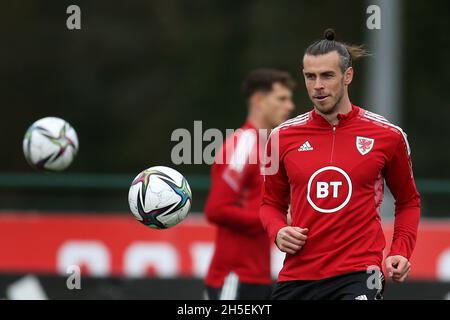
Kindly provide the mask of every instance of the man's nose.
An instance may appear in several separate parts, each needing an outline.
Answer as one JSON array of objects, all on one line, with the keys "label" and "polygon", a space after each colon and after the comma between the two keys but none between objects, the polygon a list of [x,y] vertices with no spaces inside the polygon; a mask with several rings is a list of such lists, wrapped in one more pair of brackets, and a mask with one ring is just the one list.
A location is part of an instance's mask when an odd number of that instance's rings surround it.
[{"label": "man's nose", "polygon": [[321,78],[317,78],[315,82],[314,83],[314,89],[316,90],[320,90],[324,88],[323,84],[320,79]]}]

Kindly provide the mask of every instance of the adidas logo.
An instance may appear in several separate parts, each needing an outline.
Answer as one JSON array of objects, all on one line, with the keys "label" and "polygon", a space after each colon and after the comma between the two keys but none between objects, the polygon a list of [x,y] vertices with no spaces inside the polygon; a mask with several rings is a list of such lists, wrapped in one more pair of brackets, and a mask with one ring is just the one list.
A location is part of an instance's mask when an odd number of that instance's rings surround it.
[{"label": "adidas logo", "polygon": [[358,296],[354,299],[357,300],[368,300],[366,295],[361,295],[359,296]]},{"label": "adidas logo", "polygon": [[310,151],[314,150],[310,143],[308,142],[310,141],[306,141],[306,142],[302,144],[298,150],[299,151]]}]

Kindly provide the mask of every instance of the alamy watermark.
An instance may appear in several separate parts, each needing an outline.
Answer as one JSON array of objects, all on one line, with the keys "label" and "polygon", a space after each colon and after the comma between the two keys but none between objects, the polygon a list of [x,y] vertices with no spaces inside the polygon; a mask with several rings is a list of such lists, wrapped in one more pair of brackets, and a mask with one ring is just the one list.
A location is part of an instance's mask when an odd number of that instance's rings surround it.
[{"label": "alamy watermark", "polygon": [[368,289],[370,290],[377,289],[375,290],[380,290],[382,289],[383,281],[384,276],[381,270],[378,266],[369,266],[366,271],[370,276],[367,279],[366,284]]},{"label": "alamy watermark", "polygon": [[71,5],[67,7],[66,12],[68,14],[70,14],[67,19],[66,22],[67,29],[72,30],[80,30],[81,28],[81,10],[79,6],[75,5]]},{"label": "alamy watermark", "polygon": [[69,275],[66,282],[66,285],[69,290],[73,290],[75,289],[80,290],[81,288],[81,270],[79,266],[77,265],[69,265],[66,270],[66,274]]},{"label": "alamy watermark", "polygon": [[[81,8],[77,5],[69,5],[66,10],[66,13],[69,14],[66,21],[66,25],[67,29],[72,30],[81,30]],[[381,11],[380,6],[376,5],[369,5],[366,10],[366,14],[369,15],[366,21],[366,27],[370,30],[381,29]]]},{"label": "alamy watermark", "polygon": [[372,30],[377,29],[377,30],[381,29],[381,10],[379,6],[377,5],[371,5],[367,7],[366,13],[371,15],[367,18],[366,23],[366,25],[369,30]]},{"label": "alamy watermark", "polygon": [[227,164],[241,167],[247,164],[259,164],[267,175],[275,174],[278,170],[279,166],[279,137],[277,129],[272,132],[267,129],[226,129],[225,133],[217,128],[209,128],[204,131],[202,121],[194,121],[193,135],[188,129],[183,128],[179,128],[173,131],[171,135],[171,141],[178,143],[172,148],[171,155],[172,163],[176,165],[185,164]]}]

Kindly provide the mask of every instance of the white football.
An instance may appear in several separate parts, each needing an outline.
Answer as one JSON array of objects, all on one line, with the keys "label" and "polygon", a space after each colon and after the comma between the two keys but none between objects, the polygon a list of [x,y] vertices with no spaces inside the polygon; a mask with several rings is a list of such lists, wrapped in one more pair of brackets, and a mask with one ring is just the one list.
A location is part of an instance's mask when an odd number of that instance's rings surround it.
[{"label": "white football", "polygon": [[185,219],[189,212],[192,201],[192,195],[190,187],[184,176],[177,171],[171,168],[163,166],[155,166],[147,169],[138,174],[130,186],[128,197],[130,209],[137,220],[147,226],[157,229],[165,229],[176,225]]},{"label": "white football", "polygon": [[45,117],[33,123],[26,132],[23,142],[23,152],[28,163],[33,167],[40,170],[59,171],[66,169],[72,162],[78,151],[79,146],[76,132],[69,123],[62,119],[54,117]]}]

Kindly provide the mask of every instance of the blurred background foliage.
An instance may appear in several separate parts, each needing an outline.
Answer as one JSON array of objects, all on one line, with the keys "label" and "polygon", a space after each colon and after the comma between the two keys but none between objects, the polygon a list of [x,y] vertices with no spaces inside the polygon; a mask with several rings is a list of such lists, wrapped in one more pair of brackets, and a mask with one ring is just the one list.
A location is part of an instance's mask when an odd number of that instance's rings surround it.
[{"label": "blurred background foliage", "polygon": [[[357,44],[366,43],[367,31],[366,26],[366,9],[370,1],[219,1],[131,0],[124,2],[98,1],[3,1],[0,13],[0,36],[3,44],[0,53],[1,144],[0,173],[34,173],[23,158],[22,140],[27,127],[37,119],[47,116],[58,116],[70,122],[76,128],[80,142],[80,152],[67,173],[108,174],[130,175],[130,179],[143,169],[155,165],[171,165],[171,150],[176,143],[171,141],[171,132],[177,128],[185,128],[192,132],[194,120],[203,120],[203,129],[217,128],[223,131],[241,126],[246,116],[246,106],[240,90],[242,81],[250,70],[260,67],[273,67],[290,71],[299,84],[295,93],[296,115],[310,110],[311,104],[307,97],[300,71],[303,52],[310,43],[320,37],[325,28],[334,27],[340,40]],[[434,2],[403,1],[402,18],[398,23],[402,25],[402,127],[409,135],[416,178],[450,180],[450,134],[445,124],[450,117],[448,89],[450,85],[449,37],[450,21],[447,17],[450,7],[450,2],[439,0]],[[73,192],[27,188],[12,189],[4,187],[1,191],[2,208],[29,208],[127,211],[126,190],[77,190]],[[448,217],[448,200],[450,193],[437,192],[422,195],[426,215]],[[367,65],[378,57],[374,56],[355,64],[356,76],[350,90],[353,103],[365,107],[364,89]],[[76,3],[81,9],[82,30],[70,32],[66,27],[66,7]],[[186,175],[208,175],[208,165],[182,165],[175,168]],[[200,190],[194,197],[195,210],[201,210],[206,190]],[[54,200],[47,200],[50,193],[54,196]]]}]

